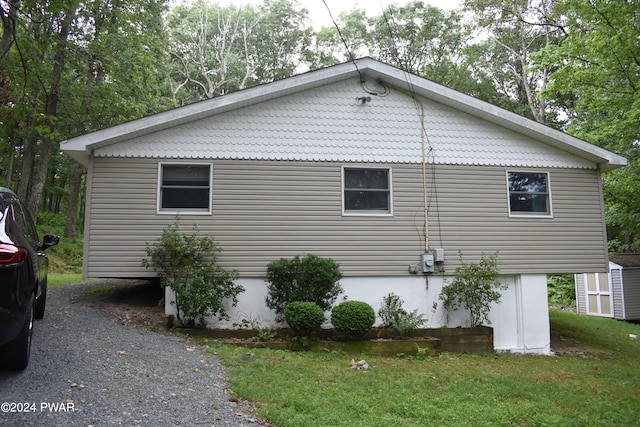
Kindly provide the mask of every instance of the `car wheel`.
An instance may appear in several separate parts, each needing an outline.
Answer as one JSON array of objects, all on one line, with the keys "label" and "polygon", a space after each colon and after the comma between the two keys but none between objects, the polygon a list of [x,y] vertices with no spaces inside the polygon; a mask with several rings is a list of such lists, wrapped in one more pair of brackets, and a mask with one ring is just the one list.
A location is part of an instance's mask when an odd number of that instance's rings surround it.
[{"label": "car wheel", "polygon": [[47,286],[46,281],[42,287],[42,290],[40,296],[36,298],[34,305],[34,319],[40,320],[44,317],[46,304],[47,292]]},{"label": "car wheel", "polygon": [[28,365],[30,356],[33,321],[33,311],[32,304],[29,304],[29,306],[25,321],[17,338],[1,347],[0,348],[0,367],[12,370],[24,370]]}]

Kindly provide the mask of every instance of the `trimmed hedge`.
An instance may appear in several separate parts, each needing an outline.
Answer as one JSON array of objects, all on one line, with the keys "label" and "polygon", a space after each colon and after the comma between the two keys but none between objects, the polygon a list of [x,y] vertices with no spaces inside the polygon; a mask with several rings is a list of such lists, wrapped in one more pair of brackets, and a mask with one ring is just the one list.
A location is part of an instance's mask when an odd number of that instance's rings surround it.
[{"label": "trimmed hedge", "polygon": [[331,322],[336,330],[350,339],[363,339],[372,328],[376,318],[374,309],[368,304],[363,301],[345,301],[332,308],[331,317]]},{"label": "trimmed hedge", "polygon": [[325,319],[324,312],[315,302],[303,302],[297,301],[287,304],[284,310],[284,317],[286,322],[293,332],[300,336],[309,336],[319,329]]}]

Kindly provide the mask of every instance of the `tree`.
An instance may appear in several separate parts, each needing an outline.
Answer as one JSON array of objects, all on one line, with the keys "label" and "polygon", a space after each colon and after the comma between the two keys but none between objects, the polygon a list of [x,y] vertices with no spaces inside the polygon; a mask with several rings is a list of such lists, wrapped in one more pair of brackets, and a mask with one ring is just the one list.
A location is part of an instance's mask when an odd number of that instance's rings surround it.
[{"label": "tree", "polygon": [[460,17],[455,11],[445,12],[439,8],[428,5],[421,1],[415,1],[402,7],[391,5],[385,10],[383,14],[373,20],[373,32],[370,38],[370,51],[381,61],[396,65],[408,72],[419,75],[451,87],[451,80],[457,79],[459,59],[459,54],[468,38],[461,25]]},{"label": "tree", "polygon": [[169,77],[174,102],[176,106],[221,95],[226,93],[293,75],[310,42],[311,29],[305,27],[308,13],[294,2],[283,0],[268,0],[256,9],[251,6],[240,8],[205,3],[201,0],[190,6],[183,5],[174,8],[168,18],[171,37],[172,68]]},{"label": "tree", "polygon": [[313,48],[309,50],[305,53],[305,59],[311,69],[316,69],[329,66],[348,61],[357,58],[371,55],[369,51],[371,27],[369,18],[364,10],[356,9],[351,10],[353,11],[341,13],[335,22],[336,26],[327,27],[323,27],[315,34]]},{"label": "tree", "polygon": [[256,84],[265,83],[292,76],[301,64],[311,43],[313,31],[308,18],[308,11],[299,4],[298,0],[266,0],[258,10],[260,18],[248,41],[252,48],[249,60],[255,65],[255,74]]},{"label": "tree", "polygon": [[640,50],[638,46],[640,31],[638,24],[638,3],[634,1],[614,2],[599,0],[566,0],[555,3],[553,10],[554,25],[563,28],[563,38],[561,43],[547,46],[534,57],[541,67],[556,67],[544,94],[548,99],[561,98],[567,101],[569,120],[567,131],[576,136],[625,156],[629,159],[629,166],[603,175],[606,214],[611,238],[615,249],[631,250],[634,242],[640,235],[640,179],[640,127]]},{"label": "tree", "polygon": [[546,124],[554,124],[557,120],[556,114],[540,94],[547,86],[552,64],[534,67],[533,57],[539,50],[557,43],[560,31],[548,18],[553,1],[549,0],[465,0],[463,8],[473,14],[473,23],[479,30],[477,37],[488,37],[488,41],[483,44],[486,50],[484,66],[495,82],[495,87],[500,88],[504,95],[517,101],[510,110]]},{"label": "tree", "polygon": [[168,23],[171,33],[170,48],[173,65],[169,78],[173,100],[176,106],[196,100],[209,99],[227,92],[244,88],[254,71],[247,60],[249,47],[246,41],[251,30],[257,23],[246,18],[257,19],[250,6],[244,9],[232,6],[224,7],[217,4],[212,5],[200,0],[189,7],[184,5],[174,8],[168,18]]},{"label": "tree", "polygon": [[379,16],[368,17],[364,11],[356,9],[340,15],[336,23],[339,30],[333,27],[321,29],[316,36],[313,52],[307,59],[312,68],[331,65],[349,60],[355,57],[370,56],[436,82],[511,110],[517,110],[517,104],[504,88],[497,86],[500,82],[488,66],[496,62],[489,56],[485,41],[473,42],[463,24],[460,14],[456,11],[446,12],[418,0],[401,7],[391,5]]},{"label": "tree", "polygon": [[[17,193],[28,202],[29,209],[35,217],[40,209],[64,209],[66,197],[77,198],[79,193],[72,194],[67,187],[74,181],[73,192],[79,192],[79,179],[69,179],[79,173],[72,162],[60,161],[57,141],[77,134],[101,128],[167,108],[162,101],[165,91],[161,87],[163,53],[163,29],[161,16],[166,0],[144,0],[136,2],[94,0],[83,2],[71,0],[55,0],[46,2],[0,2],[3,31],[0,43],[0,137],[1,167],[5,170],[5,185],[16,188]],[[78,201],[74,201],[70,216],[76,217]]]}]

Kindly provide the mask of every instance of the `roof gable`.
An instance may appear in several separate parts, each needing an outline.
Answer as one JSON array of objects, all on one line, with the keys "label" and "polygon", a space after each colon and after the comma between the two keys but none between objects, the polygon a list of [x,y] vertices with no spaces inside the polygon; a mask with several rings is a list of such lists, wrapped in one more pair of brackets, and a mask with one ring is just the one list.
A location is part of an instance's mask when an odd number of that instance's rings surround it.
[{"label": "roof gable", "polygon": [[[105,156],[280,159],[287,160],[398,162],[410,163],[422,161],[422,145],[424,141],[430,162],[456,164],[496,164],[514,166],[576,167],[610,169],[626,164],[625,159],[593,145],[473,98],[368,58],[349,63],[311,72],[186,106],[64,141],[60,148],[82,163],[88,165],[88,155]],[[421,121],[424,117],[425,137],[421,136]]]}]

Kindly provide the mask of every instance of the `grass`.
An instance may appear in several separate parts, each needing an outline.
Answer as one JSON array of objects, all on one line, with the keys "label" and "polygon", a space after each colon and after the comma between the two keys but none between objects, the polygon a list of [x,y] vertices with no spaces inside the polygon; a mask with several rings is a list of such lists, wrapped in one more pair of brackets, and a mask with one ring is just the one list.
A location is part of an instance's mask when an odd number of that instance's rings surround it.
[{"label": "grass", "polygon": [[[550,318],[553,332],[585,345],[585,354],[563,355],[554,357],[495,354],[474,355],[449,353],[436,358],[365,358],[373,368],[368,372],[350,369],[350,359],[361,357],[338,353],[297,353],[224,346],[214,341],[202,341],[210,350],[222,356],[230,374],[230,387],[234,393],[253,404],[257,415],[280,427],[297,426],[452,426],[640,426],[640,340],[630,340],[629,334],[640,335],[640,326],[610,319],[583,316],[558,310],[550,310]],[[62,238],[60,244],[48,251],[50,259],[49,287],[81,281],[82,242],[80,238]],[[43,217],[41,233],[63,234],[63,216]],[[559,281],[555,293],[564,297],[563,282]]]},{"label": "grass", "polygon": [[84,280],[81,273],[59,273],[49,272],[47,279],[47,286],[51,288],[66,285],[64,284],[80,282]]},{"label": "grass", "polygon": [[369,371],[356,371],[350,368],[351,355],[336,353],[298,353],[261,349],[249,349],[222,345],[215,341],[203,341],[209,350],[221,355],[230,373],[230,387],[239,397],[249,400],[255,407],[256,415],[278,426],[409,426],[422,425],[445,426],[514,426],[596,426],[609,425],[640,426],[640,359],[640,341],[630,340],[629,334],[640,335],[640,326],[608,319],[581,316],[574,313],[551,310],[551,321],[554,332],[585,345],[585,354],[560,355],[555,357],[500,354],[444,354],[437,358],[386,358],[366,357],[367,362],[374,367]]}]

